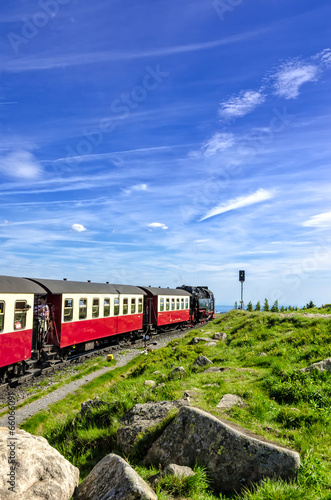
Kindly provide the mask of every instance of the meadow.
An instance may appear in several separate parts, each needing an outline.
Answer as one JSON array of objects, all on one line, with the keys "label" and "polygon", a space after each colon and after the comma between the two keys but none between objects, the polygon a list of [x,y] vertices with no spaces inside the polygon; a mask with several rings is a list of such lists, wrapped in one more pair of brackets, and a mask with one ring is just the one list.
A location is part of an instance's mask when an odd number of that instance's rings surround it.
[{"label": "meadow", "polygon": [[[302,373],[300,369],[330,356],[331,317],[307,317],[302,314],[287,315],[269,312],[232,310],[200,329],[193,330],[182,339],[171,341],[168,346],[155,351],[146,351],[126,365],[101,376],[52,406],[50,410],[41,412],[31,418],[22,426],[26,431],[43,436],[72,463],[79,468],[82,480],[101,458],[111,452],[122,455],[117,446],[116,433],[122,416],[136,403],[180,399],[186,391],[192,405],[233,422],[269,440],[297,451],[300,455],[302,463],[295,481],[266,480],[252,489],[243,491],[231,497],[240,500],[331,500],[331,372]],[[208,486],[208,471],[196,464],[196,476],[187,479],[164,477],[156,487],[159,500],[179,498],[197,500],[225,499],[230,497],[215,494]],[[159,471],[141,466],[141,460],[150,440],[155,438],[169,422],[169,419],[146,436],[142,436],[130,456],[125,457],[145,480]],[[245,405],[222,410],[215,407],[225,393],[239,395]],[[200,354],[207,356],[215,365],[225,369],[219,372],[205,373],[205,368],[197,368],[192,364]],[[213,338],[215,332],[226,332],[226,342],[219,341],[216,346],[206,346],[204,342],[188,345],[194,336]],[[97,397],[109,404],[92,409],[85,417],[74,418],[79,413],[81,403]],[[181,379],[172,379],[168,374],[176,366],[184,366],[185,374]],[[154,380],[157,384],[154,389],[144,385],[145,380]]]}]

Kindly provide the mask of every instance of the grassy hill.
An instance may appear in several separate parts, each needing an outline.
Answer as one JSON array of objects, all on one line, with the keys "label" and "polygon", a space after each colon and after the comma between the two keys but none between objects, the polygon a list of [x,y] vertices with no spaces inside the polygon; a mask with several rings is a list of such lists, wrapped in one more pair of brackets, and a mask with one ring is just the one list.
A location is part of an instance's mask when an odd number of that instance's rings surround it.
[{"label": "grassy hill", "polygon": [[[77,393],[54,405],[51,412],[43,412],[30,419],[23,427],[29,432],[42,435],[70,461],[80,469],[82,479],[103,456],[111,452],[117,453],[116,434],[121,416],[136,403],[183,398],[183,392],[189,392],[191,404],[236,423],[267,439],[298,451],[303,462],[296,482],[266,481],[251,491],[243,492],[235,498],[249,500],[315,499],[331,500],[331,373],[301,373],[299,369],[331,356],[331,317],[306,317],[302,314],[286,315],[271,313],[233,310],[200,329],[191,332],[184,338],[170,343],[167,347],[141,355],[124,368],[115,369],[83,387]],[[195,479],[186,480],[163,479],[158,488],[159,500],[178,498],[203,500],[227,497],[216,496],[209,490],[205,471],[198,467]],[[73,420],[80,408],[80,403],[98,396],[111,406],[93,409],[89,419],[82,419],[73,424]],[[223,395],[229,393],[241,396],[245,404],[225,411],[215,408]],[[224,371],[204,374],[204,368],[194,368],[193,361],[202,353]],[[138,446],[132,456],[126,458],[145,479],[158,471],[140,466],[139,459],[143,448]],[[204,342],[188,345],[193,336],[213,338],[215,332],[225,332],[228,340],[218,342],[217,346],[206,346]],[[184,378],[173,380],[168,378],[170,371],[176,366],[183,366],[185,370]],[[147,379],[163,385],[152,389],[143,384]]]}]

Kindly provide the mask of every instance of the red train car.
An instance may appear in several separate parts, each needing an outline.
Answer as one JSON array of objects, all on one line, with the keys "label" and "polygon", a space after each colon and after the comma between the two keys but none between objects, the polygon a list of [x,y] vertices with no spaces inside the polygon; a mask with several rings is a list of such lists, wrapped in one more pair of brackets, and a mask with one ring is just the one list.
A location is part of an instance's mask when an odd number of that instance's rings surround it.
[{"label": "red train car", "polygon": [[161,327],[170,326],[177,323],[186,323],[190,321],[190,293],[184,290],[156,287],[140,287],[148,294],[145,300],[144,319],[144,324],[150,328],[156,330]]},{"label": "red train car", "polygon": [[47,340],[48,344],[57,345],[61,348],[71,347],[77,344],[88,344],[87,348],[93,348],[91,343],[97,340],[123,333],[137,331],[143,329],[143,300],[145,292],[137,287],[129,285],[115,285],[107,283],[100,283],[82,282],[62,280],[34,279],[33,281],[43,287],[47,293],[47,301],[49,305],[54,326]]},{"label": "red train car", "polygon": [[35,297],[45,295],[45,291],[40,285],[24,279],[16,277],[0,276],[0,380],[5,381],[9,373],[17,374],[24,371],[25,361],[31,358],[34,315],[34,305]]}]

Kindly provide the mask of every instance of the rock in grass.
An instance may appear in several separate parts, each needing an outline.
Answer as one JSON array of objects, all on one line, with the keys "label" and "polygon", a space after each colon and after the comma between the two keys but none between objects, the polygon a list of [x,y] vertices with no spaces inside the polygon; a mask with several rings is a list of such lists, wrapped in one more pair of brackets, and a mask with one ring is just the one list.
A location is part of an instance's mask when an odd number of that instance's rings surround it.
[{"label": "rock in grass", "polygon": [[210,338],[194,337],[193,337],[191,341],[190,341],[188,345],[194,345],[199,343],[200,342],[207,342],[211,340]]},{"label": "rock in grass", "polygon": [[148,465],[165,465],[172,463],[193,467],[197,462],[206,467],[213,487],[217,492],[230,493],[236,492],[265,478],[280,478],[285,479],[294,478],[300,463],[300,458],[297,452],[276,445],[246,431],[238,426],[231,426],[210,414],[197,408],[187,406],[181,408],[177,416],[154,443],[149,450],[144,461]]},{"label": "rock in grass", "polygon": [[227,334],[224,332],[215,332],[214,337],[214,339],[219,340],[225,341],[227,338]]},{"label": "rock in grass", "polygon": [[194,476],[195,474],[193,470],[190,467],[177,465],[178,464],[168,464],[162,473],[162,477],[164,475],[169,475],[177,477],[185,477],[183,478]]},{"label": "rock in grass", "polygon": [[180,366],[179,367],[175,367],[169,374],[169,377],[170,379],[175,378],[180,378],[186,373],[184,367]]},{"label": "rock in grass", "polygon": [[153,500],[157,500],[156,494],[150,487],[131,467],[122,457],[114,454],[109,454],[100,461],[93,469],[83,482],[79,486],[74,496],[75,500]]},{"label": "rock in grass", "polygon": [[154,388],[156,386],[156,382],[152,380],[145,380],[144,383],[144,385],[149,387]]},{"label": "rock in grass", "polygon": [[331,371],[331,358],[326,358],[326,359],[312,364],[307,367],[300,370],[298,371],[305,372],[317,371],[321,372],[326,371]]},{"label": "rock in grass", "polygon": [[[0,481],[0,500],[36,500],[40,499],[55,500],[69,500],[78,484],[79,478],[79,470],[67,461],[59,452],[49,445],[45,438],[32,435],[20,429],[16,429],[11,437],[7,428],[0,427],[0,468],[1,472]],[[14,460],[13,464],[7,461]]]},{"label": "rock in grass", "polygon": [[225,394],[217,405],[216,407],[218,408],[225,409],[229,409],[234,406],[242,406],[243,402],[240,397],[232,394]]},{"label": "rock in grass", "polygon": [[194,361],[193,365],[196,366],[202,367],[207,365],[209,364],[213,364],[213,362],[206,357],[202,355],[201,355]]}]

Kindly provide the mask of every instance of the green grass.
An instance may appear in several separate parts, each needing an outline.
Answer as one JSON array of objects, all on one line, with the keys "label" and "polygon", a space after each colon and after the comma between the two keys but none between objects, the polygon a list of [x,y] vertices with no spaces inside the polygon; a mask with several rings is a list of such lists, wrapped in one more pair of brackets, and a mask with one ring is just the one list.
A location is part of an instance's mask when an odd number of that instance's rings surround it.
[{"label": "green grass", "polygon": [[[330,356],[331,319],[327,318],[309,318],[300,314],[285,316],[275,313],[238,311],[233,310],[204,327],[205,332],[192,331],[182,339],[171,341],[167,347],[141,355],[122,368],[118,368],[87,384],[52,407],[50,412],[42,412],[30,419],[23,427],[27,431],[45,436],[65,457],[80,469],[82,480],[104,455],[113,452],[122,455],[117,446],[116,434],[121,418],[134,404],[150,401],[181,399],[185,390],[190,393],[191,404],[236,423],[281,445],[290,447],[300,453],[302,464],[295,482],[267,480],[251,489],[232,496],[236,499],[249,500],[316,499],[331,500],[331,373],[302,373],[297,370]],[[202,469],[198,469],[197,479],[185,480],[173,478],[163,478],[157,487],[159,500],[178,498],[206,500],[227,497],[216,495],[210,490]],[[162,429],[165,422],[142,437],[128,459],[144,479],[154,474],[151,470],[140,466],[140,460],[149,444]],[[80,403],[97,396],[109,405],[93,409],[88,418],[78,420],[74,425],[72,421],[80,409]],[[193,336],[213,337],[215,331],[226,331],[228,340],[209,347],[203,343],[188,345]],[[244,404],[225,411],[215,407],[225,393],[235,394],[243,398]],[[194,361],[202,353],[224,370],[219,372],[207,373],[193,366]],[[175,366],[183,366],[186,372],[182,378],[173,379],[168,376]],[[165,386],[152,389],[143,385],[147,378]]]}]

